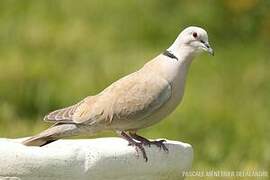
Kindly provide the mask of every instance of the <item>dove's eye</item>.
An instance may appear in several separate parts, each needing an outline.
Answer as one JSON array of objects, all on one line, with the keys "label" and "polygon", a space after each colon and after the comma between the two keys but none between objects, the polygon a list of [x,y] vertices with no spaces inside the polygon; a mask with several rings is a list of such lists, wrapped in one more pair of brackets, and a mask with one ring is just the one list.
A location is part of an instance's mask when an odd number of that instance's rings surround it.
[{"label": "dove's eye", "polygon": [[192,32],[194,33],[192,34],[194,38],[198,38],[196,37],[198,36],[196,32]]}]

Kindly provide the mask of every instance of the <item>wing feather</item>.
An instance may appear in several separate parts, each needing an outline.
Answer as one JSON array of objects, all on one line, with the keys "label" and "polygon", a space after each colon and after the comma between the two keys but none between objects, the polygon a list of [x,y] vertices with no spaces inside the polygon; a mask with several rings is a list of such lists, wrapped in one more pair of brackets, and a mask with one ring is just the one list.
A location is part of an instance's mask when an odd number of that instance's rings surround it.
[{"label": "wing feather", "polygon": [[169,83],[164,79],[156,75],[149,72],[146,77],[145,74],[136,72],[117,81],[103,91],[99,94],[95,96],[90,96],[86,98],[80,102],[72,106],[51,112],[44,119],[45,121],[71,123],[83,123],[104,122],[109,124],[115,121],[124,120],[135,121],[144,118],[148,116],[167,102],[171,96],[171,87]]},{"label": "wing feather", "polygon": [[60,122],[72,122],[72,118],[74,114],[75,110],[79,105],[80,103],[73,105],[68,107],[57,110],[54,111],[45,116],[44,119],[45,121]]}]

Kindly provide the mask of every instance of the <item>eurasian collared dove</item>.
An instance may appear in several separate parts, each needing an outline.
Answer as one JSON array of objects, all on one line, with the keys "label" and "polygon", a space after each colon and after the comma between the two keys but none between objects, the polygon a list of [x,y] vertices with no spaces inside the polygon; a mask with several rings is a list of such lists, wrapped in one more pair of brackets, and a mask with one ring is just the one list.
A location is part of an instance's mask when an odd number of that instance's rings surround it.
[{"label": "eurasian collared dove", "polygon": [[149,145],[154,144],[167,151],[169,151],[163,143],[165,140],[155,141],[151,141],[136,134],[137,130],[148,127],[160,121],[172,112],[177,106],[181,102],[184,92],[185,81],[188,70],[193,58],[202,51],[206,51],[213,55],[214,53],[208,42],[208,36],[206,31],[199,27],[192,26],[183,30],[171,46],[167,50],[150,61],[137,71],[120,79],[112,84],[97,95],[87,97],[78,103],[69,107],[54,111],[45,116],[44,120],[50,122],[54,123],[54,125],[41,133],[26,140],[22,143],[28,146],[43,146],[61,138],[75,135],[86,134],[92,135],[97,132],[104,130],[113,130],[129,141],[129,144],[135,146],[137,151],[140,150],[143,154],[144,159],[147,161],[147,157],[143,145]]}]

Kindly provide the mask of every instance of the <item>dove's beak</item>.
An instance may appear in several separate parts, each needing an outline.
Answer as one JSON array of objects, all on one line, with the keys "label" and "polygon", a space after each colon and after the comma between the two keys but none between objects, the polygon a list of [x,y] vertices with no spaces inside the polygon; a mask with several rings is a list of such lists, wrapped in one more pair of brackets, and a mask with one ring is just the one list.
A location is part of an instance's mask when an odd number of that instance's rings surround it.
[{"label": "dove's beak", "polygon": [[208,42],[203,42],[203,47],[204,45],[203,49],[207,52],[213,56],[214,56],[214,51],[211,47]]},{"label": "dove's beak", "polygon": [[213,56],[214,56],[214,51],[210,46],[207,50],[207,52]]}]

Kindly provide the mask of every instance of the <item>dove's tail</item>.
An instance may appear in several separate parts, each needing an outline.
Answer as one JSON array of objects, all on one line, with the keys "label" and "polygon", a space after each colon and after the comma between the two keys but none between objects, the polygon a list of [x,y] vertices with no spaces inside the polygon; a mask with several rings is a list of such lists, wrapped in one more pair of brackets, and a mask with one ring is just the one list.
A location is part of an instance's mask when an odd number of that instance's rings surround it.
[{"label": "dove's tail", "polygon": [[80,129],[77,124],[70,124],[58,123],[56,124],[44,131],[40,133],[35,136],[31,137],[28,139],[21,143],[27,146],[43,146],[57,140],[61,138],[77,135],[80,133]]}]

